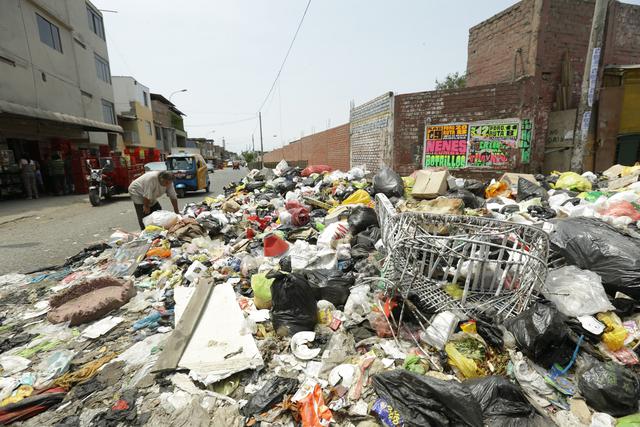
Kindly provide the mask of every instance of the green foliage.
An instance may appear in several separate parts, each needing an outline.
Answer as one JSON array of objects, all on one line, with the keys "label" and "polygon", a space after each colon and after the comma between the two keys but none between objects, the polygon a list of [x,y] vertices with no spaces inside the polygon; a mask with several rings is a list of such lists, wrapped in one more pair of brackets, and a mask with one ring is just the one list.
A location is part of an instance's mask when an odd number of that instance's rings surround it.
[{"label": "green foliage", "polygon": [[443,90],[463,88],[466,87],[466,74],[461,74],[457,72],[447,74],[443,81],[436,80],[436,87],[435,85],[436,90]]},{"label": "green foliage", "polygon": [[243,151],[242,150],[241,155],[247,163],[251,163],[257,160],[258,156],[258,153],[253,151]]}]

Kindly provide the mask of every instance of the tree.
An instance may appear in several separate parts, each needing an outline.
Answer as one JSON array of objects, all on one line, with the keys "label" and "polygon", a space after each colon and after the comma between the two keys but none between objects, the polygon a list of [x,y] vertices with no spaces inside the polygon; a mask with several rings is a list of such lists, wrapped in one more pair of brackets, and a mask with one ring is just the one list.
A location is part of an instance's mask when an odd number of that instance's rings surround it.
[{"label": "tree", "polygon": [[258,153],[253,151],[243,151],[242,150],[241,155],[244,159],[246,163],[251,163],[255,161],[258,157]]},{"label": "tree", "polygon": [[457,72],[447,74],[443,81],[436,80],[436,90],[445,90],[462,88],[466,87],[466,74],[461,74]]}]

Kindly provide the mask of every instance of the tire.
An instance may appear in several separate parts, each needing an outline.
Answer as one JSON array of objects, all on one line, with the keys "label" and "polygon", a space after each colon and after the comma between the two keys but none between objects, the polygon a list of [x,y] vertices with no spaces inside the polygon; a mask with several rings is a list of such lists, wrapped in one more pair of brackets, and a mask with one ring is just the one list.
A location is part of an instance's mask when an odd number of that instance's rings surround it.
[{"label": "tire", "polygon": [[100,197],[97,189],[94,189],[90,190],[89,195],[90,202],[92,206],[100,206],[101,202],[101,198]]},{"label": "tire", "polygon": [[184,198],[186,194],[186,190],[183,188],[178,188],[177,190],[176,188],[177,197],[180,198]]}]

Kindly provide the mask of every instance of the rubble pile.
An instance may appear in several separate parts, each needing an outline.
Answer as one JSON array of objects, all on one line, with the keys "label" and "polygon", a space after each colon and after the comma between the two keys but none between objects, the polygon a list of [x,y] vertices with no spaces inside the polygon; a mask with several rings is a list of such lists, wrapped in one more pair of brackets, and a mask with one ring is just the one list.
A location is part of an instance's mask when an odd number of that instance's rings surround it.
[{"label": "rubble pile", "polygon": [[142,233],[115,232],[108,241],[90,246],[61,265],[37,272],[0,276],[0,424],[67,426],[167,425],[182,426],[357,426],[498,425],[640,426],[639,400],[640,294],[640,166],[615,166],[601,174],[565,172],[545,176],[508,173],[490,183],[456,177],[447,170],[424,170],[402,178],[386,167],[373,176],[359,167],[343,173],[321,165],[299,170],[282,162],[273,170],[253,170],[240,182],[227,186],[224,194],[185,206],[181,215],[159,210],[146,217]]}]

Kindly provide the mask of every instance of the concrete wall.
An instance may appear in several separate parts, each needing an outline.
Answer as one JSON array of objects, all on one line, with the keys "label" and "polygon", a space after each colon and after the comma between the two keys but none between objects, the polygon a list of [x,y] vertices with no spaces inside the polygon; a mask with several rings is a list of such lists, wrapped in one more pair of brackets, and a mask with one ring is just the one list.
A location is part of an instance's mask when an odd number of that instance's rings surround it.
[{"label": "concrete wall", "polygon": [[636,64],[640,63],[640,6],[616,2],[614,2],[609,9],[609,21],[615,24],[609,26],[606,36],[605,63],[609,65],[621,65]]},{"label": "concrete wall", "polygon": [[[82,0],[1,0],[0,5],[0,77],[0,99],[32,107],[84,117],[103,122],[102,98],[113,103],[113,91],[111,85],[98,79],[94,56],[96,53],[108,61],[107,43],[88,28],[87,7],[93,5]],[[37,13],[59,28],[62,53],[43,43],[40,39],[36,17]],[[92,134],[91,142],[106,143],[106,134]]]},{"label": "concrete wall", "polygon": [[304,137],[281,148],[264,154],[264,163],[276,163],[283,159],[289,162],[301,162],[310,165],[320,165],[325,164],[330,166],[335,169],[345,170],[349,170],[349,124],[345,124],[340,126],[336,127]]},{"label": "concrete wall", "polygon": [[350,110],[350,163],[352,167],[364,165],[368,171],[376,172],[382,165],[391,165],[393,161],[393,131],[394,121],[393,112],[394,98],[392,92],[388,92]]},{"label": "concrete wall", "polygon": [[[152,105],[149,98],[150,94],[149,88],[137,81],[133,77],[127,76],[112,76],[116,113],[119,114],[132,112],[132,102],[136,102],[145,108],[151,111]],[[147,98],[148,106],[144,106],[144,96],[145,92]]]}]

